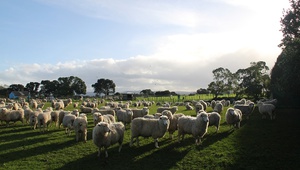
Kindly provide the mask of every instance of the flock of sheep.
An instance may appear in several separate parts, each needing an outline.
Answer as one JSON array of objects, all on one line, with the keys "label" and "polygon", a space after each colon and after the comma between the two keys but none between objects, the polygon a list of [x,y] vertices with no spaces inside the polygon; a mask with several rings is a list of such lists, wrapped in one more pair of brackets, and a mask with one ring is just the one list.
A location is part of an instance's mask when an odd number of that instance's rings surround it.
[{"label": "flock of sheep", "polygon": [[[72,103],[71,99],[52,101],[51,106],[43,110],[44,102],[38,101],[33,99],[28,103],[24,101],[18,102],[10,101],[8,102],[4,99],[0,99],[0,118],[1,124],[6,121],[6,127],[11,122],[21,121],[30,125],[33,130],[38,127],[41,133],[45,132],[50,124],[52,123],[59,128],[61,127],[65,128],[65,133],[69,135],[74,131],[76,141],[87,141],[87,131],[88,125],[87,114],[92,114],[93,118],[93,123],[92,138],[93,142],[98,148],[98,156],[100,156],[101,148],[105,148],[105,157],[108,157],[107,149],[112,145],[119,143],[119,153],[121,150],[127,123],[129,124],[131,133],[130,146],[133,146],[135,142],[139,147],[139,137],[152,137],[156,148],[159,148],[158,139],[163,137],[168,132],[169,138],[173,138],[173,133],[178,130],[178,142],[181,142],[186,134],[192,135],[197,145],[201,144],[201,140],[207,132],[208,126],[215,126],[218,133],[221,119],[221,113],[224,107],[228,107],[225,114],[226,123],[235,128],[240,128],[242,117],[249,119],[253,111],[255,106],[254,102],[244,99],[234,102],[231,107],[231,102],[226,100],[206,102],[202,100],[189,102],[178,102],[171,105],[170,103],[156,103],[147,101],[127,102],[112,102],[86,100],[81,102],[80,110],[66,111],[63,109],[68,105],[73,104],[74,108],[78,107],[78,103]],[[275,119],[275,108],[277,101],[275,98],[274,100],[260,101],[256,104],[264,120],[268,116],[271,120]],[[195,110],[195,116],[189,116],[182,113],[177,113],[179,106],[185,106],[187,110]],[[149,109],[154,104],[159,106],[154,114],[150,114]],[[209,113],[206,111],[209,106],[213,111]],[[105,103],[104,106],[98,107],[100,103]],[[131,105],[135,108],[130,108]]]}]

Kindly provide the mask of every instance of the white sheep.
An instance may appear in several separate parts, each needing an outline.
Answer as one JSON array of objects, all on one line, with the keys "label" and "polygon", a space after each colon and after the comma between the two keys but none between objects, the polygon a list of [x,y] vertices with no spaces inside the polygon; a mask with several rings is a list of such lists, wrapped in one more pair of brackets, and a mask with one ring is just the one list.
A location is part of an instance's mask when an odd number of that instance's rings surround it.
[{"label": "white sheep", "polygon": [[33,130],[35,130],[37,126],[38,122],[37,118],[39,114],[43,112],[42,109],[38,109],[34,111],[29,115],[29,124]]},{"label": "white sheep", "polygon": [[144,116],[149,114],[149,108],[148,107],[144,107],[141,109],[135,108],[131,109],[133,113],[133,115],[132,119],[139,117],[144,117]]},{"label": "white sheep", "polygon": [[160,138],[164,136],[169,127],[170,123],[170,122],[167,116],[162,116],[158,118],[160,119],[150,119],[142,118],[140,117],[132,120],[131,127],[131,139],[130,146],[134,145],[133,144],[133,139],[136,138],[137,146],[139,146],[139,136],[146,137],[151,137],[154,139],[156,148],[159,148],[158,143],[158,138]]},{"label": "white sheep", "polygon": [[101,149],[103,146],[105,150],[105,157],[108,157],[108,154],[107,149],[112,145],[116,143],[119,143],[119,149],[118,151],[120,152],[122,148],[122,143],[123,143],[125,127],[123,123],[119,122],[109,124],[105,122],[99,122],[93,129],[93,135],[92,133],[93,142],[98,148],[98,155],[96,156],[100,157]]},{"label": "white sheep", "polygon": [[[40,133],[41,131],[45,132],[46,127],[48,131],[49,130],[48,127],[51,122],[51,111],[45,111],[43,112],[38,114],[37,118],[38,124],[39,130],[40,128]],[[43,126],[43,130],[42,131],[41,126]]]},{"label": "white sheep", "polygon": [[188,110],[194,110],[193,106],[190,105],[190,103],[188,103],[185,105],[187,111]]},{"label": "white sheep", "polygon": [[72,112],[68,111],[61,110],[59,113],[58,121],[58,125],[59,129],[62,123],[63,123],[63,119],[66,114],[70,114]]},{"label": "white sheep", "polygon": [[89,107],[88,107],[81,105],[80,107],[81,113],[92,113],[93,112],[93,108]]},{"label": "white sheep", "polygon": [[9,126],[9,122],[14,122],[14,123],[18,121],[21,121],[23,125],[24,123],[24,110],[21,108],[20,108],[17,110],[11,110],[6,108],[2,108],[0,114],[0,121],[5,121],[6,123],[7,128]]},{"label": "white sheep", "polygon": [[172,114],[172,112],[168,110],[164,110],[162,113],[162,115],[163,115],[167,116],[170,122],[169,129],[168,127],[169,137],[171,139],[173,139],[173,133],[178,129],[178,125],[177,127],[179,117],[184,116],[184,114],[182,113],[178,113]]},{"label": "white sheep", "polygon": [[200,112],[200,111],[204,111],[204,107],[203,106],[200,102],[196,102],[195,104],[194,102],[195,110],[196,114]]},{"label": "white sheep", "polygon": [[150,114],[143,116],[144,118],[153,119],[158,119],[161,115],[162,117],[162,113],[154,113],[156,114],[148,115]]},{"label": "white sheep", "polygon": [[68,113],[70,114],[65,114],[63,118],[63,123],[62,121],[63,126],[65,129],[65,133],[69,135],[67,136],[70,136],[71,132],[74,128],[73,124],[76,117],[75,115]]},{"label": "white sheep", "polygon": [[60,111],[52,111],[51,114],[51,119],[52,121],[55,125],[56,128],[58,126],[59,116]]},{"label": "white sheep", "polygon": [[25,106],[23,107],[24,113],[24,118],[26,123],[29,123],[29,118],[30,116],[33,112],[34,111],[27,106]]},{"label": "white sheep", "polygon": [[236,109],[238,109],[242,112],[242,116],[245,116],[247,120],[248,118],[249,120],[249,118],[253,111],[255,106],[253,102],[248,103],[250,104],[238,105],[234,105],[235,110]]},{"label": "white sheep", "polygon": [[221,102],[217,102],[215,105],[214,109],[213,110],[214,112],[218,112],[220,115],[223,110],[223,104]]},{"label": "white sheep", "polygon": [[105,115],[101,115],[103,114],[99,112],[95,112],[94,114],[93,112],[93,116],[94,126],[100,122],[106,122],[110,124],[111,123],[115,123],[116,121],[115,122],[115,117],[109,114]]},{"label": "white sheep", "polygon": [[208,115],[206,112],[202,112],[195,117],[187,116],[183,116],[178,119],[178,141],[180,144],[180,137],[182,137],[181,141],[182,140],[184,139],[184,135],[187,134],[192,134],[192,135],[195,139],[196,146],[197,145],[201,144],[201,140],[207,132],[209,121]]},{"label": "white sheep", "polygon": [[209,126],[215,126],[216,128],[216,132],[218,132],[220,126],[221,118],[220,114],[217,112],[209,112],[211,113],[206,113],[208,114],[209,122]]},{"label": "white sheep", "polygon": [[133,113],[131,109],[127,109],[117,108],[116,114],[117,120],[123,123],[125,124],[123,125],[129,124],[131,123],[133,115]]},{"label": "white sheep", "polygon": [[[57,110],[64,109],[65,107],[64,102],[61,100],[57,102],[54,102],[54,109]],[[52,105],[52,107],[53,107],[53,106]]]},{"label": "white sheep", "polygon": [[242,120],[242,112],[238,109],[234,109],[236,108],[229,107],[226,112],[225,117],[227,124],[231,125],[229,126],[233,125],[233,127],[240,128],[240,123]]},{"label": "white sheep", "polygon": [[265,104],[264,102],[258,102],[258,104],[257,104],[259,112],[262,114],[262,119],[266,119],[266,115],[269,115],[271,120],[275,119],[276,114],[275,113],[275,106],[272,104],[268,104],[270,103]]},{"label": "white sheep", "polygon": [[157,113],[161,113],[165,110],[169,110],[173,113],[172,114],[176,113],[177,110],[178,112],[178,107],[176,106],[172,106],[174,107],[158,107],[157,109]]},{"label": "white sheep", "polygon": [[76,141],[78,142],[79,140],[83,140],[85,143],[87,140],[87,127],[88,123],[87,118],[86,116],[81,114],[80,116],[76,117],[73,124],[74,130],[76,137]]}]

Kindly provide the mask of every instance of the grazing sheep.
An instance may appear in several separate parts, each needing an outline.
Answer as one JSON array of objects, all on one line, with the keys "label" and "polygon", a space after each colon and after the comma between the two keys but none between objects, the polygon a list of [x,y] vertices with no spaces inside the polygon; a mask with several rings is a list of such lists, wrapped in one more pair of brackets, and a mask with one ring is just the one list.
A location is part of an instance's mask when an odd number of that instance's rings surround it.
[{"label": "grazing sheep", "polygon": [[174,107],[158,107],[157,109],[157,113],[161,113],[165,110],[170,110],[172,113],[173,115],[178,109],[178,107],[176,106],[172,106]]},{"label": "grazing sheep", "polygon": [[187,134],[192,134],[192,135],[195,139],[196,146],[197,144],[198,146],[201,142],[201,140],[206,133],[208,128],[209,122],[208,114],[206,112],[202,112],[195,117],[187,116],[183,116],[178,119],[178,141],[180,144],[180,138],[182,135],[182,140],[184,139],[184,135]]},{"label": "grazing sheep", "polygon": [[68,111],[61,110],[59,113],[58,121],[58,125],[59,129],[62,123],[63,123],[63,119],[66,114],[70,114],[72,112]]},{"label": "grazing sheep", "polygon": [[80,107],[81,113],[92,113],[93,109],[94,108],[88,107],[81,105]]},{"label": "grazing sheep", "polygon": [[112,145],[116,143],[119,143],[119,152],[121,151],[124,135],[125,127],[123,123],[119,122],[109,124],[105,122],[100,122],[93,128],[93,132],[92,136],[94,144],[98,147],[98,155],[96,156],[100,157],[101,149],[103,146],[105,150],[105,156],[107,159],[108,155],[107,149]]},{"label": "grazing sheep", "polygon": [[109,114],[107,115],[103,115],[99,112],[94,112],[96,113],[93,113],[94,126],[100,122],[107,122],[108,124],[113,123],[117,122],[115,121],[115,117]]},{"label": "grazing sheep", "polygon": [[[216,132],[218,132],[221,120],[221,117],[219,113],[215,112],[206,113],[208,114],[209,121],[209,125],[207,126],[215,126],[216,128]],[[201,112],[197,113],[200,114],[200,113]]]},{"label": "grazing sheep", "polygon": [[140,136],[145,137],[151,137],[154,139],[156,148],[159,148],[158,143],[158,138],[160,138],[164,136],[169,127],[170,123],[170,122],[167,116],[162,116],[158,119],[150,119],[142,118],[140,117],[132,120],[131,127],[131,140],[130,145],[131,147],[133,143],[133,139],[136,138],[137,146],[139,146],[139,141],[138,137]]},{"label": "grazing sheep", "polygon": [[70,104],[72,104],[72,100],[73,99],[69,98],[65,100],[63,100],[64,107],[66,107]]},{"label": "grazing sheep", "polygon": [[[43,132],[41,131],[45,132],[46,127],[48,132],[48,129],[49,131],[48,127],[51,122],[51,111],[45,111],[43,112],[38,114],[37,118],[38,124],[40,131],[41,132]],[[43,126],[43,130],[41,129],[41,126]]]},{"label": "grazing sheep", "polygon": [[238,105],[234,105],[235,110],[236,109],[238,109],[242,112],[242,116],[245,116],[247,120],[248,118],[249,120],[249,118],[252,113],[254,109],[254,105],[255,106],[253,102],[248,103],[250,104]]},{"label": "grazing sheep", "polygon": [[76,137],[76,141],[78,142],[79,140],[83,140],[85,143],[87,140],[87,127],[88,123],[87,118],[85,115],[81,115],[77,117],[76,117],[73,124],[74,128],[74,130]]},{"label": "grazing sheep", "polygon": [[18,121],[21,121],[24,125],[24,110],[21,108],[17,110],[11,110],[6,108],[2,108],[1,112],[0,113],[0,121],[5,121],[6,123],[7,128],[9,126],[9,122],[14,122],[14,123]]},{"label": "grazing sheep", "polygon": [[100,109],[96,111],[99,112],[103,115],[105,115],[109,114],[115,117],[116,115],[116,114],[115,110],[111,109]]},{"label": "grazing sheep", "polygon": [[73,108],[77,108],[79,104],[77,103],[79,102],[75,102],[74,104],[73,102]]},{"label": "grazing sheep", "polygon": [[62,122],[64,129],[65,127],[65,133],[68,134],[69,137],[71,133],[71,129],[72,130],[74,129],[73,124],[76,117],[75,115],[71,114],[65,114],[63,118],[63,124]]},{"label": "grazing sheep", "polygon": [[213,110],[214,112],[218,112],[220,115],[223,110],[223,104],[221,102],[217,102],[215,105],[214,109]]},{"label": "grazing sheep", "polygon": [[117,108],[116,114],[118,121],[122,122],[124,125],[129,124],[131,123],[133,115],[133,113],[131,109],[127,109]]},{"label": "grazing sheep", "polygon": [[272,104],[268,104],[268,103],[266,104],[262,102],[258,102],[258,104],[257,104],[259,112],[262,114],[262,119],[266,119],[266,116],[269,115],[271,120],[275,119],[276,114],[275,113],[275,106]]},{"label": "grazing sheep", "polygon": [[136,109],[138,108],[131,109],[133,113],[133,115],[132,119],[139,117],[144,117],[144,116],[149,114],[149,108],[148,107],[144,107],[141,109]]},{"label": "grazing sheep", "polygon": [[171,139],[173,139],[173,133],[178,129],[178,125],[177,127],[179,117],[184,116],[184,114],[182,113],[178,113],[172,114],[172,112],[168,110],[164,110],[162,113],[162,115],[163,115],[167,116],[170,122],[169,129],[168,127],[169,137]]},{"label": "grazing sheep", "polygon": [[226,112],[225,117],[227,124],[231,125],[229,126],[233,125],[233,127],[240,128],[240,123],[242,120],[242,113],[239,109],[235,109],[231,107],[229,108],[228,108]]},{"label": "grazing sheep", "polygon": [[190,105],[190,103],[188,103],[185,105],[187,111],[188,110],[194,110],[193,106]]}]

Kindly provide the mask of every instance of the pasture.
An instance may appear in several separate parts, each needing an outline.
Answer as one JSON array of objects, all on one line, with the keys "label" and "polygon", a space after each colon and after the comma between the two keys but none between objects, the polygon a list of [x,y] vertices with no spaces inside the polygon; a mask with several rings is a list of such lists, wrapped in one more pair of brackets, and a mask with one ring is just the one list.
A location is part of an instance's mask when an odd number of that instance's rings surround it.
[{"label": "pasture", "polygon": [[[262,120],[260,115],[256,107],[249,120],[243,120],[240,129],[232,129],[226,124],[224,116],[227,108],[225,107],[221,115],[222,119],[220,129],[217,134],[214,127],[209,127],[208,132],[202,141],[202,145],[196,146],[194,138],[190,135],[186,135],[184,140],[180,143],[177,142],[177,133],[176,131],[173,139],[169,139],[168,132],[163,138],[159,139],[159,144],[160,148],[155,148],[154,143],[152,138],[144,138],[140,137],[140,146],[129,147],[130,137],[130,125],[126,126],[125,136],[122,149],[120,153],[118,151],[118,144],[114,145],[108,149],[108,158],[104,157],[104,152],[101,152],[101,156],[97,158],[97,147],[93,144],[92,137],[93,122],[91,114],[88,114],[88,140],[86,143],[82,142],[76,142],[74,133],[69,136],[66,135],[63,128],[59,128],[52,125],[48,131],[44,133],[40,133],[39,129],[32,130],[29,125],[23,125],[19,122],[6,127],[4,124],[0,125],[0,169],[99,169],[300,169],[300,140],[299,136],[300,132],[300,110],[287,109],[281,108],[276,110],[277,116],[275,120]],[[186,110],[184,106],[179,106],[178,113],[183,113],[187,115],[195,115],[195,111]],[[150,115],[156,112],[157,106],[154,105],[150,107]],[[64,110],[73,110],[73,106],[69,106]],[[45,107],[50,105],[48,102]],[[207,111],[211,111],[211,107]]]}]

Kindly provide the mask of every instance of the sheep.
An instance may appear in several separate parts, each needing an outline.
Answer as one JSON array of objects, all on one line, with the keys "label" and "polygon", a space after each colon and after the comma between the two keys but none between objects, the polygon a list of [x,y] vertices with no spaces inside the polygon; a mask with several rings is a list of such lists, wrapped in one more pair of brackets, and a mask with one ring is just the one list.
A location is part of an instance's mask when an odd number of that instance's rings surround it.
[{"label": "sheep", "polygon": [[111,123],[115,123],[116,121],[115,122],[115,117],[109,114],[107,115],[103,115],[99,112],[94,112],[96,113],[93,113],[94,126],[100,122],[106,122],[110,124]]},{"label": "sheep", "polygon": [[156,148],[159,148],[158,143],[158,138],[160,138],[164,136],[169,127],[170,123],[170,122],[167,116],[162,115],[159,119],[153,119],[139,118],[141,117],[132,120],[131,127],[131,139],[130,146],[134,145],[133,144],[133,139],[136,138],[137,146],[139,146],[139,141],[138,137],[140,136],[145,137],[150,137],[150,136],[154,139]]},{"label": "sheep", "polygon": [[31,108],[33,109],[37,109],[38,104],[37,104],[36,100],[32,99],[31,102]]},{"label": "sheep", "polygon": [[206,112],[207,107],[207,103],[204,101],[202,100],[198,101],[202,104],[204,112],[205,110]]},{"label": "sheep", "polygon": [[118,151],[120,152],[122,148],[122,143],[123,143],[125,127],[123,123],[122,122],[118,122],[110,124],[109,124],[105,122],[99,122],[93,129],[92,137],[93,141],[93,142],[98,148],[98,152],[97,156],[100,157],[101,149],[103,146],[105,150],[105,156],[107,159],[108,155],[107,149],[112,145],[116,143],[119,143],[119,147]]},{"label": "sheep", "polygon": [[[47,128],[47,132],[49,130],[48,127],[51,122],[51,111],[45,111],[43,112],[38,114],[37,118],[38,124],[40,131],[40,132],[44,131],[42,132],[45,132],[45,128]],[[43,131],[41,128],[41,126],[43,126]]]},{"label": "sheep", "polygon": [[78,103],[78,102],[74,103],[73,102],[73,107],[76,108],[77,108],[79,104]]},{"label": "sheep", "polygon": [[144,117],[142,118],[153,119],[158,119],[161,115],[162,117],[162,113],[156,113],[152,115],[147,114],[149,115],[142,116]]},{"label": "sheep", "polygon": [[[64,107],[66,107],[70,104],[72,104],[72,100],[73,99],[69,98],[65,100],[63,100]],[[63,109],[63,108],[62,107],[62,109]]]},{"label": "sheep", "polygon": [[59,113],[58,121],[58,125],[59,129],[62,123],[63,123],[63,119],[66,114],[70,114],[72,112],[68,111],[61,110]]},{"label": "sheep", "polygon": [[30,116],[33,112],[32,108],[31,110],[28,106],[24,107],[23,106],[24,114],[24,118],[26,123],[30,122],[29,121],[29,118]]},{"label": "sheep", "polygon": [[87,127],[88,123],[87,118],[86,116],[81,114],[80,116],[76,117],[73,123],[75,135],[76,135],[76,141],[78,142],[80,139],[84,141],[85,143],[87,140]]},{"label": "sheep", "polygon": [[63,118],[63,123],[62,121],[63,126],[65,129],[65,133],[69,136],[70,136],[72,128],[73,129],[74,129],[73,124],[76,117],[75,115],[68,113],[70,114],[65,114]]},{"label": "sheep", "polygon": [[34,111],[29,115],[29,124],[33,130],[35,130],[37,126],[38,122],[37,118],[39,114],[43,112],[41,109],[38,109]]},{"label": "sheep", "polygon": [[188,110],[194,110],[193,106],[190,105],[190,103],[188,103],[185,105],[187,111]]},{"label": "sheep", "polygon": [[54,102],[54,106],[51,106],[56,110],[58,110],[66,108],[65,107],[64,102],[61,100],[57,102]]},{"label": "sheep", "polygon": [[11,110],[6,108],[2,108],[1,112],[0,113],[0,121],[5,121],[6,123],[7,128],[9,126],[9,122],[11,122],[11,121],[15,123],[15,122],[20,121],[21,121],[23,125],[24,123],[24,110],[21,108],[17,110]]},{"label": "sheep", "polygon": [[253,102],[250,102],[247,106],[246,104],[244,105],[234,105],[235,110],[236,109],[238,109],[242,112],[242,116],[246,116],[246,119],[250,119],[249,118],[252,113],[254,109],[254,105],[255,106]]},{"label": "sheep", "polygon": [[229,126],[233,125],[233,127],[240,128],[240,123],[242,120],[242,112],[238,109],[234,109],[236,108],[229,107],[226,112],[225,117],[227,124],[231,125]]},{"label": "sheep", "polygon": [[157,109],[157,113],[162,113],[162,111],[166,110],[170,110],[172,113],[173,115],[178,109],[178,107],[176,106],[172,106],[174,107],[158,107]]},{"label": "sheep", "polygon": [[213,110],[214,112],[218,112],[220,115],[223,109],[223,104],[221,102],[217,102],[215,105],[215,106]]},{"label": "sheep", "polygon": [[195,104],[195,108],[196,114],[201,111],[204,111],[204,107],[203,106],[200,102],[196,102]]},{"label": "sheep", "polygon": [[182,113],[178,113],[172,114],[172,112],[168,110],[164,110],[162,113],[162,115],[163,115],[167,116],[170,122],[169,129],[168,127],[169,137],[171,139],[173,139],[173,134],[178,128],[177,126],[179,117],[184,116],[184,114]]},{"label": "sheep", "polygon": [[261,102],[257,102],[259,103],[257,104],[259,112],[262,114],[262,119],[266,119],[266,115],[269,115],[271,120],[275,119],[276,114],[275,113],[275,106],[272,104],[265,103]]},{"label": "sheep", "polygon": [[116,114],[115,110],[111,109],[101,109],[97,110],[99,112],[103,115],[105,115],[109,114],[115,117],[116,115]]},{"label": "sheep", "polygon": [[264,104],[273,104],[275,107],[277,103],[277,99],[271,99],[269,100],[263,101]]},{"label": "sheep", "polygon": [[133,115],[132,119],[139,117],[144,117],[144,116],[149,114],[149,108],[148,107],[144,107],[141,109],[136,109],[138,108],[131,109],[133,113]]},{"label": "sheep", "polygon": [[41,103],[37,105],[37,108],[41,108],[42,109],[45,105],[45,103]]},{"label": "sheep", "polygon": [[93,109],[94,108],[88,107],[82,105],[80,106],[81,112],[82,113],[92,113]]},{"label": "sheep", "polygon": [[58,125],[59,119],[59,115],[60,111],[52,111],[50,115],[51,115],[51,119],[53,123],[54,122],[56,128]]},{"label": "sheep", "polygon": [[116,114],[118,121],[122,121],[121,122],[125,124],[123,125],[129,124],[131,123],[133,115],[133,113],[131,109],[127,109],[125,110],[121,108],[117,108]]},{"label": "sheep", "polygon": [[[221,117],[219,113],[217,112],[211,112],[206,114],[208,114],[209,121],[209,125],[207,126],[215,126],[216,128],[216,132],[218,132],[221,120]],[[199,114],[202,112],[200,111],[198,114]]]},{"label": "sheep", "polygon": [[178,141],[180,144],[180,137],[182,137],[181,141],[182,140],[184,139],[184,135],[187,134],[192,134],[192,135],[195,139],[196,146],[197,145],[201,144],[201,140],[207,132],[209,121],[208,115],[206,112],[202,112],[195,117],[187,116],[183,116],[178,119]]}]

